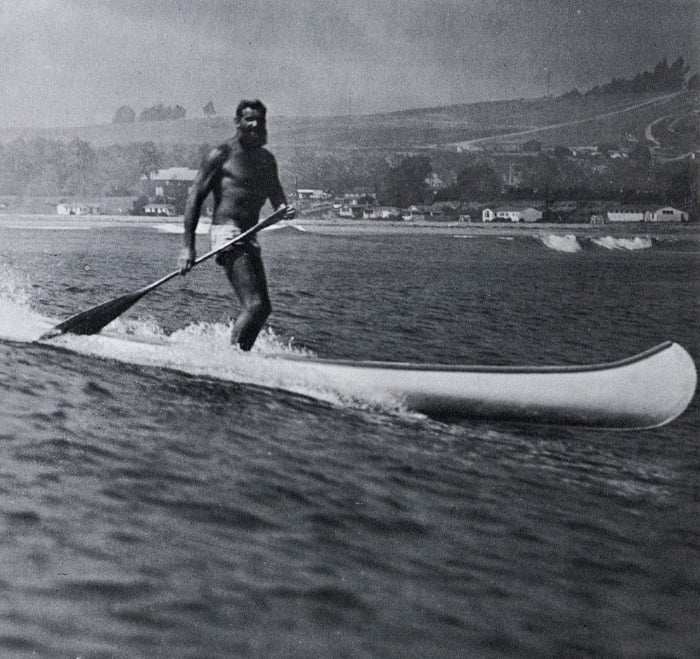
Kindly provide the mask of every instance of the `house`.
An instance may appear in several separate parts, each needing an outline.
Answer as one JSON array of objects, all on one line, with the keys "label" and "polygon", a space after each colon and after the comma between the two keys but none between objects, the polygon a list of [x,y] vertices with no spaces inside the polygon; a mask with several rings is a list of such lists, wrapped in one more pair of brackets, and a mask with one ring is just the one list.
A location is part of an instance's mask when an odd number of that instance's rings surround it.
[{"label": "house", "polygon": [[297,199],[302,200],[325,200],[330,198],[330,195],[329,195],[321,189],[297,189]]},{"label": "house", "polygon": [[350,219],[360,219],[363,215],[363,210],[366,206],[354,204],[350,205],[344,204],[336,211],[338,217]]},{"label": "house", "polygon": [[433,171],[429,176],[425,178],[425,182],[431,190],[436,191],[447,189],[448,185]]},{"label": "house", "polygon": [[343,194],[340,200],[342,203],[348,205],[360,203],[374,203],[375,199],[375,194],[373,190],[369,188],[357,188],[352,191]]},{"label": "house", "polygon": [[164,204],[152,203],[144,206],[144,212],[146,215],[171,217],[177,214],[175,206],[171,204]]},{"label": "house", "polygon": [[401,217],[401,211],[395,207],[386,206],[382,207],[365,207],[363,211],[363,219],[382,220],[387,220]]},{"label": "house", "polygon": [[573,146],[568,149],[574,157],[583,158],[598,157],[601,155],[599,150],[597,146]]},{"label": "house", "polygon": [[690,219],[688,213],[671,207],[662,207],[652,212],[650,218],[645,221],[656,222],[686,222]]},{"label": "house", "polygon": [[439,202],[434,202],[431,208],[434,210],[439,210],[443,215],[457,216],[459,211],[459,204],[453,202],[445,201]]},{"label": "house", "polygon": [[148,176],[144,175],[141,178],[142,192],[150,201],[158,204],[173,205],[179,214],[183,213],[188,192],[197,174],[197,170],[184,167],[171,167],[151,172]]},{"label": "house", "polygon": [[612,223],[629,222],[639,222],[650,221],[651,217],[650,211],[644,209],[633,207],[620,207],[606,213],[607,221]]},{"label": "house", "polygon": [[541,221],[543,216],[542,212],[530,206],[521,207],[513,206],[498,207],[494,210],[487,208],[482,211],[482,222],[492,222],[496,220],[516,222],[525,222],[529,223],[534,222]]},{"label": "house", "polygon": [[98,215],[101,211],[101,206],[97,204],[81,203],[70,203],[62,202],[57,205],[56,210],[58,215]]},{"label": "house", "polygon": [[421,206],[413,205],[401,212],[401,216],[404,221],[422,221],[427,220],[438,221],[445,218],[444,212],[439,208],[435,208],[428,206]]}]

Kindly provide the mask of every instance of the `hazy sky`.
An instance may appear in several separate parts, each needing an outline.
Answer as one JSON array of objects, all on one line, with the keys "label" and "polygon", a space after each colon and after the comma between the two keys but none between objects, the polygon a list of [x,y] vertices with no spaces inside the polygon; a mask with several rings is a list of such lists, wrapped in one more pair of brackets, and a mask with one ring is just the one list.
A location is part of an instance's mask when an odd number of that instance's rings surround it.
[{"label": "hazy sky", "polygon": [[110,122],[119,105],[130,105],[136,112],[159,102],[186,107],[188,117],[202,116],[202,107],[211,99],[218,114],[230,114],[241,97],[261,97],[274,115],[364,113],[453,103],[559,94],[575,86],[583,90],[614,77],[628,77],[655,64],[662,56],[672,60],[681,55],[699,72],[700,0],[117,0],[0,0],[0,126],[72,126]]}]

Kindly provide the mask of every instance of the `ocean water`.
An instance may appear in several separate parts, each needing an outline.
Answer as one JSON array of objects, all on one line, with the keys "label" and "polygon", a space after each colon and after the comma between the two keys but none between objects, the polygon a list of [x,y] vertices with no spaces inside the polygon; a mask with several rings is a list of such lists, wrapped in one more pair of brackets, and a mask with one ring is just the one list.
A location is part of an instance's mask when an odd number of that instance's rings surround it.
[{"label": "ocean water", "polygon": [[65,337],[48,344],[32,342],[44,329],[73,313],[145,285],[174,269],[180,240],[174,227],[17,219],[0,225],[0,657],[547,657],[551,656],[692,657],[700,654],[700,408],[697,397],[679,419],[659,429],[633,432],[467,422],[449,424],[369,400],[350,400],[310,383],[288,392],[287,374],[269,356],[283,354],[459,364],[569,364],[607,361],[634,354],[669,338],[682,344],[697,362],[700,355],[700,244],[697,240],[605,236],[590,240],[536,230],[516,237],[454,235],[321,235],[285,227],[261,236],[274,311],[252,355],[232,354],[226,339],[237,306],[219,268],[212,261],[152,292],[107,329],[113,334],[170,338],[163,349],[100,337]]}]

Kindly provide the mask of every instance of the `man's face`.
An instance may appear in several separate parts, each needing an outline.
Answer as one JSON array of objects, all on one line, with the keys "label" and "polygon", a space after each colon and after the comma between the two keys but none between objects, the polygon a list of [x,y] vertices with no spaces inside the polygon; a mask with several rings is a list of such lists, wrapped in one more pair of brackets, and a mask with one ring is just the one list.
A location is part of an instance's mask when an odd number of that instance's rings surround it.
[{"label": "man's face", "polygon": [[266,136],[265,124],[265,120],[259,110],[247,107],[242,110],[241,116],[236,119],[236,123],[240,132],[240,139],[243,146],[250,147],[260,147],[264,145]]}]

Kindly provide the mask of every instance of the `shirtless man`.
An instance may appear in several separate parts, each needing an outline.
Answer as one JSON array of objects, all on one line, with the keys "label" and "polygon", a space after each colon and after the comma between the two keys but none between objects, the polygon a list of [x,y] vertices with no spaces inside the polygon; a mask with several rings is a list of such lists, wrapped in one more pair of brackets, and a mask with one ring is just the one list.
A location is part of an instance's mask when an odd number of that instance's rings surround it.
[{"label": "shirtless man", "polygon": [[[285,220],[295,216],[294,206],[288,206],[278,177],[277,166],[273,155],[263,147],[267,142],[266,109],[262,102],[243,100],[238,105],[235,118],[236,134],[227,142],[212,150],[205,158],[189,192],[184,215],[184,244],[179,257],[180,273],[184,275],[192,268],[195,258],[195,231],[200,215],[202,203],[210,192],[214,197],[214,212],[210,234],[211,250],[215,249],[257,223],[262,206],[268,198],[275,210],[286,207]],[[254,236],[219,253],[215,259],[223,268],[242,306],[242,310],[234,322],[231,341],[245,351],[250,350],[271,310],[260,247]]]}]

